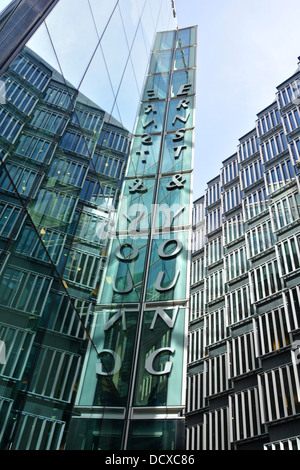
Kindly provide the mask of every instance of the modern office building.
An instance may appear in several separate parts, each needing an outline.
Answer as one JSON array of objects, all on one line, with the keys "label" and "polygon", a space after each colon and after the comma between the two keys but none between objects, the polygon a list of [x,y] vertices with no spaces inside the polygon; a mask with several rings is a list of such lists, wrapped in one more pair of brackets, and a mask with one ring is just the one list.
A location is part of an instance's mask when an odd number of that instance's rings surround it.
[{"label": "modern office building", "polygon": [[[1,18],[1,42],[12,33],[16,41],[9,57],[2,57],[0,120],[0,448],[16,450],[48,450],[63,449],[74,444],[74,436],[70,431],[74,422],[74,405],[78,406],[77,392],[82,391],[82,375],[92,351],[103,356],[103,351],[114,338],[98,342],[98,320],[104,318],[98,305],[101,300],[100,288],[106,279],[103,275],[107,262],[110,236],[121,191],[131,135],[141,97],[145,74],[156,31],[177,30],[174,3],[168,0],[146,1],[141,9],[134,0],[119,1],[113,6],[104,2],[72,1],[72,19],[69,14],[71,0],[22,2],[10,3]],[[98,432],[102,422],[97,408],[97,424],[87,443],[77,440],[76,448],[121,448],[125,438]],[[172,76],[171,69],[162,77],[167,57],[173,54],[163,43],[157,70],[151,88],[166,92],[162,78]],[[91,406],[106,407],[105,388],[99,379]],[[149,105],[159,109],[159,118],[165,119],[163,109],[166,103],[177,103],[179,96],[172,99],[168,93]],[[175,130],[186,107],[191,90],[189,85],[181,90],[182,106],[178,111]],[[134,300],[134,305],[129,302],[129,331],[135,331],[137,318],[131,314],[139,304]],[[126,415],[132,408],[125,406],[126,397],[133,395],[124,391],[110,406],[124,406]],[[182,413],[184,402],[184,386],[174,402],[176,411]],[[105,377],[98,361],[94,366],[94,379]],[[148,184],[155,173],[150,166],[144,184]],[[72,36],[73,31],[80,31],[80,45]],[[166,133],[166,124],[163,119],[158,135]],[[124,366],[122,375],[125,388],[129,384]],[[173,307],[172,298],[164,294],[168,307]],[[168,421],[171,432],[177,423],[177,419]],[[179,54],[192,50],[180,44]],[[155,124],[153,130],[146,129],[158,141]],[[25,18],[31,20],[23,29],[20,22]],[[166,167],[161,172],[172,175],[172,168]],[[126,179],[135,182],[132,170]],[[162,260],[169,256],[167,248],[162,253]],[[187,301],[188,293],[175,299]],[[185,170],[189,181],[191,170],[189,165]],[[151,380],[145,377],[144,381],[151,389]],[[193,118],[193,111],[188,124],[190,129]],[[178,355],[183,354],[183,348],[178,348]],[[108,387],[113,384],[108,374]],[[134,138],[142,138],[138,130]],[[124,332],[120,345],[128,335]],[[180,85],[187,83],[181,76]],[[184,315],[177,315],[183,323]]]},{"label": "modern office building", "polygon": [[191,291],[189,333],[189,367],[187,387],[187,448],[191,450],[300,450],[300,444],[300,267],[300,182],[299,178],[300,126],[299,90],[300,72],[299,67],[296,73],[278,86],[274,102],[258,113],[254,128],[239,140],[237,152],[224,161],[219,174],[208,183],[206,193],[194,203],[193,216]]}]

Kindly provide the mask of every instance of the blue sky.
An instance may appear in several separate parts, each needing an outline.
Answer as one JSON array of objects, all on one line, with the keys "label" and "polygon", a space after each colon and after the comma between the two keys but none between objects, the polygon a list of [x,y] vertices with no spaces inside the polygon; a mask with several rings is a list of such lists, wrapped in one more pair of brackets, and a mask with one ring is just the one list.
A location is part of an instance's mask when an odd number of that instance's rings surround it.
[{"label": "blue sky", "polygon": [[236,152],[239,138],[255,127],[256,114],[275,100],[276,87],[297,70],[300,53],[300,30],[299,26],[300,8],[300,0],[175,0],[179,28],[198,24],[197,100],[195,158],[194,171],[194,199],[202,195],[205,190],[207,182],[218,174],[223,161]]},{"label": "blue sky", "polygon": [[[198,25],[197,103],[196,116],[196,131],[194,177],[194,200],[204,193],[207,182],[218,174],[223,161],[236,152],[239,138],[255,127],[256,114],[274,101],[277,86],[296,71],[300,54],[300,30],[299,26],[300,8],[300,0],[175,0],[179,28]],[[10,1],[0,0],[0,9],[4,8]]]}]

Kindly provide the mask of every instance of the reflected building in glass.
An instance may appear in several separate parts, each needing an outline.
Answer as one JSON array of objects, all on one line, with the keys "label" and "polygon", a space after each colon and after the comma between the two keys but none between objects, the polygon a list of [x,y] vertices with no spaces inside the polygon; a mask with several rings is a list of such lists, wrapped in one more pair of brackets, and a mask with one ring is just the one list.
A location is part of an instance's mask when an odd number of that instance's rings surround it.
[{"label": "reflected building in glass", "polygon": [[[145,1],[143,7],[135,1],[100,2],[96,1],[61,0],[48,3],[49,9],[41,10],[17,41],[8,68],[3,56],[0,89],[0,347],[0,445],[2,449],[27,450],[139,448],[144,445],[145,437],[142,431],[145,416],[150,420],[148,432],[153,442],[163,435],[163,449],[175,442],[178,428],[182,429],[182,412],[184,405],[184,386],[179,390],[169,384],[184,380],[182,360],[188,284],[178,281],[178,271],[183,278],[188,269],[187,263],[189,217],[183,212],[167,239],[163,239],[161,216],[157,213],[148,226],[151,205],[165,201],[181,205],[189,203],[191,170],[189,150],[193,125],[193,81],[195,37],[191,28],[177,37],[174,3],[166,0]],[[138,236],[140,227],[129,210],[126,222],[124,205],[127,197],[130,207],[145,205],[149,215],[142,216],[142,237]],[[25,1],[11,3],[3,13],[3,26],[19,19],[17,7],[29,5]],[[158,37],[164,41],[155,43],[147,85],[142,97],[145,72],[156,31],[175,31]],[[143,112],[135,129],[136,111],[141,100]],[[152,411],[161,405],[160,420],[152,420]],[[130,163],[125,174],[129,145],[133,135]],[[74,40],[73,31],[81,32],[80,44]],[[109,242],[113,231],[114,237],[108,264]],[[147,191],[133,191],[139,187],[139,178]],[[122,206],[119,220],[116,211],[118,202]],[[73,416],[74,404],[78,419]],[[183,162],[183,152],[189,155]],[[165,421],[166,411],[171,419]],[[87,414],[94,419],[85,420]]]},{"label": "reflected building in glass", "polygon": [[205,195],[194,203],[192,253],[190,319],[189,328],[189,370],[187,388],[187,449],[196,450],[300,450],[300,366],[299,355],[300,337],[299,333],[300,293],[299,289],[300,245],[299,231],[300,211],[299,157],[300,146],[299,91],[300,75],[299,66],[297,72],[278,86],[274,102],[257,114],[256,126],[239,140],[237,152],[223,161],[220,173],[208,183]]}]

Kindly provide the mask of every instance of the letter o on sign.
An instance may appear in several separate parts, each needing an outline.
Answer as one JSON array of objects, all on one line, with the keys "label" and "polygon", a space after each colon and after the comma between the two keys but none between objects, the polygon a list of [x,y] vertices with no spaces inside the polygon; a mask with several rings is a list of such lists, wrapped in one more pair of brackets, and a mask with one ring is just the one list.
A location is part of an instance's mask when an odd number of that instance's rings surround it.
[{"label": "letter o on sign", "polygon": [[[126,243],[116,248],[115,253],[116,257],[122,261],[127,262],[131,262],[138,258],[139,254],[138,248],[128,243]],[[132,252],[127,256],[125,256],[122,252],[124,248],[125,248],[128,247],[132,249]]]},{"label": "letter o on sign", "polygon": [[[171,239],[164,242],[159,248],[158,253],[161,259],[171,259],[176,257],[182,250],[183,246],[182,242],[179,241],[175,239]],[[169,253],[167,253],[165,252],[167,247],[172,244],[176,244],[175,250],[173,252]]]}]

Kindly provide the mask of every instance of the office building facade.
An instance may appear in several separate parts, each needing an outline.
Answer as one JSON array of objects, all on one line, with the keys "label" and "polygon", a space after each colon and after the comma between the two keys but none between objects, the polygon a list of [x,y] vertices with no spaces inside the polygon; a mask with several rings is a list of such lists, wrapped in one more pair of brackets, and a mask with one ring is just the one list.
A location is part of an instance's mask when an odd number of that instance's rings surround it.
[{"label": "office building facade", "polygon": [[[140,65],[147,64],[155,30],[174,29],[175,11],[173,2],[165,1],[146,2],[140,11],[134,1],[130,2],[130,15],[126,16],[129,2],[118,2],[114,5],[72,1],[72,21],[78,21],[92,36],[82,36],[82,50],[76,45],[76,62],[72,56],[73,43],[64,41],[74,29],[74,23],[68,24],[64,13],[69,7],[69,0],[60,0],[50,14],[45,1],[29,6],[39,13],[16,47],[17,53],[1,76],[0,130],[1,154],[0,179],[0,348],[0,448],[16,450],[56,450],[65,448],[83,366],[90,348],[99,348],[92,335],[103,274],[107,259],[112,222],[115,217],[127,160],[131,133],[122,121],[135,116],[139,101],[134,101],[142,87]],[[12,3],[2,18],[4,27],[13,23],[16,2]],[[113,434],[109,440],[99,444],[107,448],[116,445]],[[126,86],[133,80],[136,85],[129,100]],[[119,44],[119,54],[108,52],[114,43]],[[58,35],[62,22],[64,34]],[[34,36],[23,46],[35,30]]]},{"label": "office building facade", "polygon": [[187,384],[187,448],[191,450],[300,450],[300,399],[299,266],[299,225],[300,220],[299,151],[299,91],[300,69],[277,88],[275,101],[258,114],[254,128],[239,140],[237,152],[224,161],[219,175],[209,182],[204,196],[195,201],[193,211],[192,261],[189,336],[189,370]]}]

